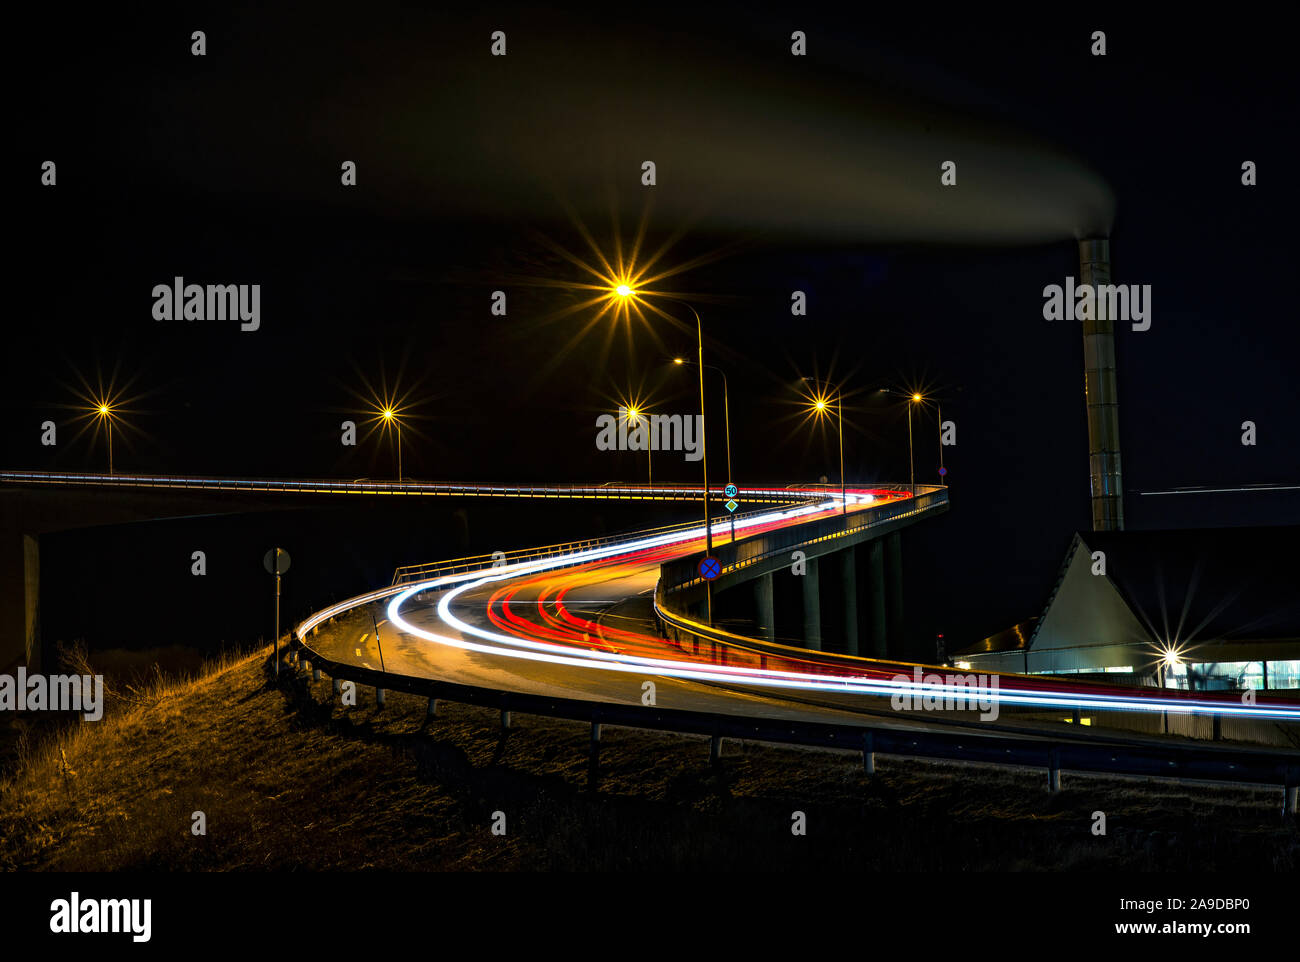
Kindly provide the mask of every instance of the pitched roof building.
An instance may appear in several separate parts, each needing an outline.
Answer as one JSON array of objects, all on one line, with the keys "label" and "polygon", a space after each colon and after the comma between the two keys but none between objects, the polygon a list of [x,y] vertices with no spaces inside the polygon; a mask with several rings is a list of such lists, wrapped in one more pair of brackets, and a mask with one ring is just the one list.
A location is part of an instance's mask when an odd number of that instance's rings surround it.
[{"label": "pitched roof building", "polygon": [[1072,538],[1056,582],[1039,617],[983,640],[955,658],[980,670],[1050,674],[1121,672],[1152,683],[1195,689],[1300,687],[1300,526],[1152,531],[1076,532]]}]

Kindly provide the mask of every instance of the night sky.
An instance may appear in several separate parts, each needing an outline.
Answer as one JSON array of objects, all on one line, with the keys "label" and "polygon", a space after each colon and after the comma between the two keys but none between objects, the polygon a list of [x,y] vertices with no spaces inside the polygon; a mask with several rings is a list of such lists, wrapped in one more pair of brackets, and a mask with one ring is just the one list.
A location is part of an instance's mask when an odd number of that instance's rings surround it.
[{"label": "night sky", "polygon": [[[600,12],[497,8],[467,17],[363,5],[301,14],[113,12],[111,25],[68,21],[55,9],[14,41],[35,67],[15,93],[8,179],[17,197],[0,431],[6,468],[88,470],[107,466],[102,437],[74,439],[77,392],[116,383],[132,429],[114,442],[116,470],[254,476],[388,477],[393,449],[373,438],[352,449],[339,445],[339,421],[360,414],[367,383],[399,390],[411,405],[404,471],[427,480],[644,480],[645,455],[598,452],[594,418],[634,394],[660,412],[692,412],[696,382],[667,361],[694,348],[694,330],[660,320],[627,328],[566,310],[583,298],[546,282],[590,282],[560,251],[593,261],[584,231],[608,254],[637,235],[665,268],[698,263],[660,285],[690,297],[704,319],[707,359],[729,374],[735,481],[789,483],[838,474],[833,433],[801,423],[794,386],[801,376],[828,378],[846,391],[845,459],[849,482],[907,481],[906,410],[872,391],[881,385],[926,390],[957,425],[957,446],[946,449],[953,510],[906,536],[916,633],[975,639],[1038,613],[1072,532],[1090,525],[1080,324],[1042,319],[1042,287],[1078,273],[1076,236],[1110,229],[1115,282],[1152,285],[1152,329],[1116,332],[1127,526],[1149,528],[1300,522],[1300,500],[1283,492],[1164,498],[1138,493],[1180,486],[1300,482],[1295,325],[1295,77],[1287,33],[1260,21],[1148,25],[1125,16],[1063,13],[1020,22],[919,15],[914,24],[746,6],[675,13],[657,4]],[[151,288],[178,275],[193,283],[261,283],[262,329],[245,334],[234,321],[154,321]],[[917,481],[936,481],[937,429],[932,412],[915,422]],[[710,381],[710,467],[722,472],[721,393]],[[656,479],[697,480],[699,466],[663,453],[655,458]],[[41,447],[39,423],[60,422],[60,445]],[[488,56],[492,30],[507,31],[508,57]],[[957,161],[958,187],[939,186],[939,164]],[[790,57],[790,32],[807,32],[809,56]],[[1107,31],[1108,56],[1088,55],[1092,30]],[[808,317],[790,317],[791,291],[808,293]],[[508,316],[490,315],[490,292],[507,291]],[[547,543],[565,535],[539,519],[531,538]],[[40,186],[42,161],[58,163],[58,186]],[[358,186],[340,186],[342,161],[358,163]],[[654,188],[639,184],[644,159],[660,164]],[[1258,187],[1241,186],[1242,161],[1258,164]],[[207,31],[207,56],[189,54],[194,29]],[[1258,424],[1257,446],[1239,443],[1243,420]]]}]

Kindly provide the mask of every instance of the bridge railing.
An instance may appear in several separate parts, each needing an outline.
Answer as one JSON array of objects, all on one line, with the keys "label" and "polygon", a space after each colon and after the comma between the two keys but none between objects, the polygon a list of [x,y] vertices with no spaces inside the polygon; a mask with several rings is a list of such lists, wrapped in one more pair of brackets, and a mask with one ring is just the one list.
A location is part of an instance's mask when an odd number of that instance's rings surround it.
[{"label": "bridge railing", "polygon": [[[882,502],[878,505],[808,522],[750,536],[732,543],[715,543],[713,553],[723,566],[719,577],[803,546],[845,537],[901,519],[937,510],[948,503],[947,487],[918,485],[916,497]],[[656,598],[665,598],[667,594],[704,584],[698,570],[699,557],[686,557],[663,563]]]},{"label": "bridge railing", "polygon": [[[296,627],[294,633],[300,640],[324,623],[353,608],[366,604],[377,603],[400,592],[405,585],[447,576],[465,575],[491,569],[501,557],[494,554],[477,556],[435,563],[399,566],[390,585],[346,599],[314,613]],[[659,528],[540,548],[522,549],[504,554],[504,564],[567,555],[572,555],[571,561],[553,567],[582,564],[591,561],[590,550],[605,544],[615,544],[629,540],[655,539],[656,534],[668,536],[670,544],[672,534],[681,533],[685,538],[691,530],[701,526],[699,522],[689,521]],[[770,507],[737,514],[733,520],[740,521],[770,513]],[[717,535],[721,535],[729,526],[730,517],[710,519]],[[801,493],[801,499],[807,501],[820,500],[824,494],[819,491],[810,496]],[[872,490],[887,490],[886,486],[878,486]]]},{"label": "bridge railing", "polygon": [[[535,485],[465,482],[432,482],[360,479],[349,481],[330,479],[248,479],[158,475],[20,471],[0,471],[0,483],[17,485],[50,484],[54,485],[262,492],[268,493],[339,494],[512,497],[552,499],[680,500],[700,497],[701,488],[697,485],[646,485],[623,482],[581,482]],[[741,498],[765,503],[794,502],[806,499],[809,492],[799,488],[754,487],[742,489]],[[723,498],[723,487],[710,485],[711,496]]]},{"label": "bridge railing", "polygon": [[[453,560],[397,566],[391,585],[405,584],[451,574],[487,569],[497,566],[570,555],[577,555],[605,545],[629,539],[627,534],[603,536],[545,546],[482,554]],[[665,526],[643,532],[646,537],[687,531],[700,525],[697,521]]]},{"label": "bridge railing", "polygon": [[[650,540],[679,533],[686,537],[690,531],[703,528],[699,519],[653,528],[632,531],[546,546],[483,554],[453,560],[400,566],[394,570],[392,585],[404,584],[447,575],[492,568],[494,566],[574,555],[574,563],[584,563],[591,559],[583,554],[597,548],[632,541]],[[720,518],[710,518],[716,537],[729,528],[730,520],[741,522],[770,512],[769,507]],[[823,496],[822,491],[800,492],[800,501],[816,500]]]}]

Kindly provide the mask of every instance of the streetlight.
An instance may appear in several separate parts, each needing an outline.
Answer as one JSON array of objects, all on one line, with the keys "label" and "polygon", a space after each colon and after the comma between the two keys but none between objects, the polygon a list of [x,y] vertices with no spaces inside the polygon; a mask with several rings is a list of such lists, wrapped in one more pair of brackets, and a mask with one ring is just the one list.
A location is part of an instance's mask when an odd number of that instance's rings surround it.
[{"label": "streetlight", "polygon": [[1158,674],[1160,687],[1167,687],[1169,675],[1184,662],[1181,649],[1171,644],[1167,644],[1159,649]]},{"label": "streetlight", "polygon": [[[646,441],[648,472],[648,484],[653,487],[652,466],[652,452],[649,433],[650,423],[647,415],[647,430]],[[628,406],[626,410],[626,419],[629,424],[634,425],[638,425],[643,413],[640,409],[634,406]]]},{"label": "streetlight", "polygon": [[941,410],[941,403],[935,398],[936,412],[936,417],[939,428],[939,474],[942,482],[946,483],[946,471],[943,461],[944,454],[943,431],[943,422]]},{"label": "streetlight", "polygon": [[[654,292],[646,293],[683,304],[691,311],[695,318],[697,329],[697,344],[701,414],[701,435],[700,440],[703,469],[703,486],[702,495],[706,541],[706,555],[711,556],[713,551],[712,533],[709,518],[709,496],[707,450],[705,423],[705,402],[702,331],[702,323],[696,309],[688,302],[680,298]],[[635,297],[637,293],[627,282],[620,282],[612,290],[620,298]],[[712,627],[712,603],[711,580],[706,579],[706,607],[708,624]]]},{"label": "streetlight", "polygon": [[913,393],[908,406],[909,453],[909,467],[911,492],[913,499],[915,496],[914,454],[913,449],[912,420],[912,405],[921,402],[922,396],[918,393]]},{"label": "streetlight", "polygon": [[943,425],[940,402],[935,399],[928,399],[918,392],[905,393],[881,387],[878,392],[908,399],[909,468],[911,493],[915,497],[914,455],[913,449],[912,414],[913,405],[923,403],[929,400],[934,400],[939,427],[940,439],[939,454],[941,478],[946,476],[943,463],[943,446],[942,437]]},{"label": "streetlight", "polygon": [[114,415],[114,410],[107,402],[101,402],[97,405],[96,412],[96,416],[104,423],[107,436],[109,463],[109,475],[113,475],[112,442],[112,423]]},{"label": "streetlight", "polygon": [[[722,379],[724,390],[724,420],[728,483],[734,483],[730,447],[729,410],[729,391],[725,372],[719,367],[711,365],[702,366],[719,373]],[[689,365],[692,363],[681,357],[676,357],[673,361],[674,365],[683,366]],[[735,541],[734,512],[731,517],[731,542]]]},{"label": "streetlight", "polygon": [[[841,485],[841,495],[842,513],[847,515],[846,483],[844,468],[843,450],[842,391],[836,388],[835,399],[838,432]],[[830,405],[830,396],[818,385],[817,394],[810,398],[813,410],[818,418],[826,415]],[[808,382],[808,378],[804,376],[803,381]]]},{"label": "streetlight", "polygon": [[400,418],[395,410],[389,406],[381,410],[380,415],[386,425],[391,425],[395,427],[398,468],[398,479],[399,485],[402,481],[401,440],[400,428],[401,430],[401,423]]}]

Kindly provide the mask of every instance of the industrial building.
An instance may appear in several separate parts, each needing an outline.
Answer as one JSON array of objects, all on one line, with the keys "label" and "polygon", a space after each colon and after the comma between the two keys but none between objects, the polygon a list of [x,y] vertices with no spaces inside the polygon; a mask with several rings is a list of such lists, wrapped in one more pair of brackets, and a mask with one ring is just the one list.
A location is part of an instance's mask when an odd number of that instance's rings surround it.
[{"label": "industrial building", "polygon": [[[1100,680],[1196,690],[1294,689],[1300,687],[1300,561],[1295,554],[1300,528],[1293,526],[1125,532],[1113,318],[1106,298],[1097,298],[1083,316],[1085,393],[1093,531],[1073,534],[1054,586],[1039,616],[985,639],[952,657],[959,667],[984,672],[1093,676]],[[1105,237],[1079,241],[1080,288],[1100,289],[1111,284],[1110,243]]]},{"label": "industrial building", "polygon": [[1039,617],[991,637],[953,657],[977,671],[1041,674],[1078,674],[1193,690],[1300,688],[1300,526],[1162,531],[1075,532],[1048,600]]}]

